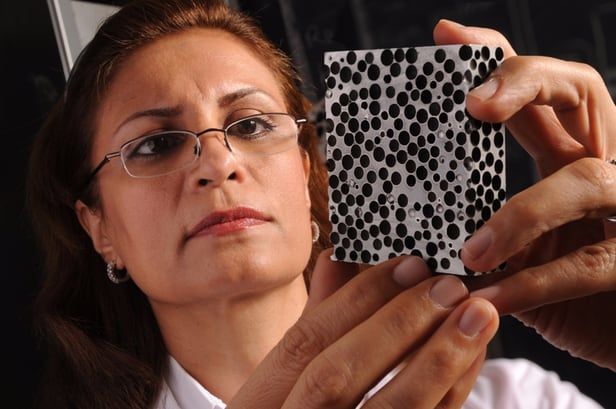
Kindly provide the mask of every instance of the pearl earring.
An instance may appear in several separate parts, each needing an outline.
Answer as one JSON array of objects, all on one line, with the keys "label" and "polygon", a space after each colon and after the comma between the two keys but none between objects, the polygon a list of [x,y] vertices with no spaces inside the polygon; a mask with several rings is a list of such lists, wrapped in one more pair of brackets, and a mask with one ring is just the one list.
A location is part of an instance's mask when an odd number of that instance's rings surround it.
[{"label": "pearl earring", "polygon": [[320,236],[320,230],[318,225],[315,221],[311,221],[312,237],[312,243],[316,243]]}]

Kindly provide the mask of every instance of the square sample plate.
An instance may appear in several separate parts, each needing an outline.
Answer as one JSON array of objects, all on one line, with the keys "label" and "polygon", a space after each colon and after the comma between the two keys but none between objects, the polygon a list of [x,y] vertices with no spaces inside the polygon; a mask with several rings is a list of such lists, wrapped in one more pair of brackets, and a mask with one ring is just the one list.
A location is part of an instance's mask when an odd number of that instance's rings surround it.
[{"label": "square sample plate", "polygon": [[421,256],[434,272],[464,275],[480,274],[464,267],[458,255],[463,244],[505,201],[505,131],[503,125],[477,121],[469,116],[465,109],[465,95],[503,61],[503,52],[500,48],[474,45],[445,46],[329,52],[325,54],[326,80],[327,153],[326,160],[329,176],[329,209],[332,226],[331,240],[334,246],[333,260],[374,264],[405,253]]}]

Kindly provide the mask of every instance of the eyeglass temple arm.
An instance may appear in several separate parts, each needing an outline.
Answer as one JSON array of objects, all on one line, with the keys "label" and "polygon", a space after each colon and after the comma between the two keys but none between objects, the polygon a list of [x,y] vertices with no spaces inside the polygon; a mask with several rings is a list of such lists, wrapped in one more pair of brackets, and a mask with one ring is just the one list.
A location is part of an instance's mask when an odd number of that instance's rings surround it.
[{"label": "eyeglass temple arm", "polygon": [[109,162],[112,158],[120,156],[122,154],[119,152],[113,152],[115,153],[110,153],[106,155],[103,159],[96,167],[91,173],[84,183],[83,184],[81,189],[80,190],[82,193],[86,189],[103,166]]}]

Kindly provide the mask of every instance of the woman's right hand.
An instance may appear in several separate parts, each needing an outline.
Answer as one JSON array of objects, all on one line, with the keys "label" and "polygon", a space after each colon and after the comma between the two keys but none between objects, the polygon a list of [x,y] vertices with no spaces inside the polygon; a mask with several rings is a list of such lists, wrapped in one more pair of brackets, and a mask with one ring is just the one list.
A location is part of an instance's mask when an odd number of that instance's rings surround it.
[{"label": "woman's right hand", "polygon": [[392,369],[402,363],[404,367],[390,382],[368,399],[363,408],[457,408],[463,404],[474,383],[483,362],[486,346],[498,328],[498,314],[492,305],[484,299],[468,298],[468,290],[459,279],[451,276],[429,277],[429,270],[423,261],[416,257],[401,257],[387,261],[356,274],[359,266],[330,261],[331,251],[327,250],[320,255],[313,274],[309,301],[302,316],[263,361],[229,404],[228,409],[317,408],[355,408],[369,390]]}]

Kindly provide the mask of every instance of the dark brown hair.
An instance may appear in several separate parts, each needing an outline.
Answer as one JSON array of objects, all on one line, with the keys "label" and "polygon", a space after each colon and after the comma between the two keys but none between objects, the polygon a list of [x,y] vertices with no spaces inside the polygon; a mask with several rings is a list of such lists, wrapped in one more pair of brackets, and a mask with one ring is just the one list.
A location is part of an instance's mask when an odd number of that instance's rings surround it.
[{"label": "dark brown hair", "polygon": [[[225,6],[223,0],[143,0],[130,3],[106,21],[81,56],[66,87],[65,93],[49,115],[33,145],[28,176],[28,203],[34,227],[44,254],[44,280],[35,304],[37,323],[48,344],[48,364],[39,406],[54,408],[149,408],[158,394],[166,365],[166,349],[147,298],[132,281],[119,285],[112,284],[105,275],[105,264],[76,218],[74,206],[77,197],[93,208],[99,204],[96,181],[84,192],[80,191],[90,171],[90,158],[95,115],[110,83],[125,59],[138,48],[166,35],[197,27],[225,30],[248,44],[271,68],[286,98],[287,111],[296,118],[305,117],[310,106],[299,90],[297,76],[287,57],[272,45],[250,18]],[[304,273],[307,285],[315,259],[321,249],[327,246],[330,228],[327,219],[326,172],[319,159],[314,128],[308,124],[300,134],[300,144],[311,157],[311,170],[309,186],[312,203],[312,216],[321,229],[321,237],[314,247],[311,259]]]}]

